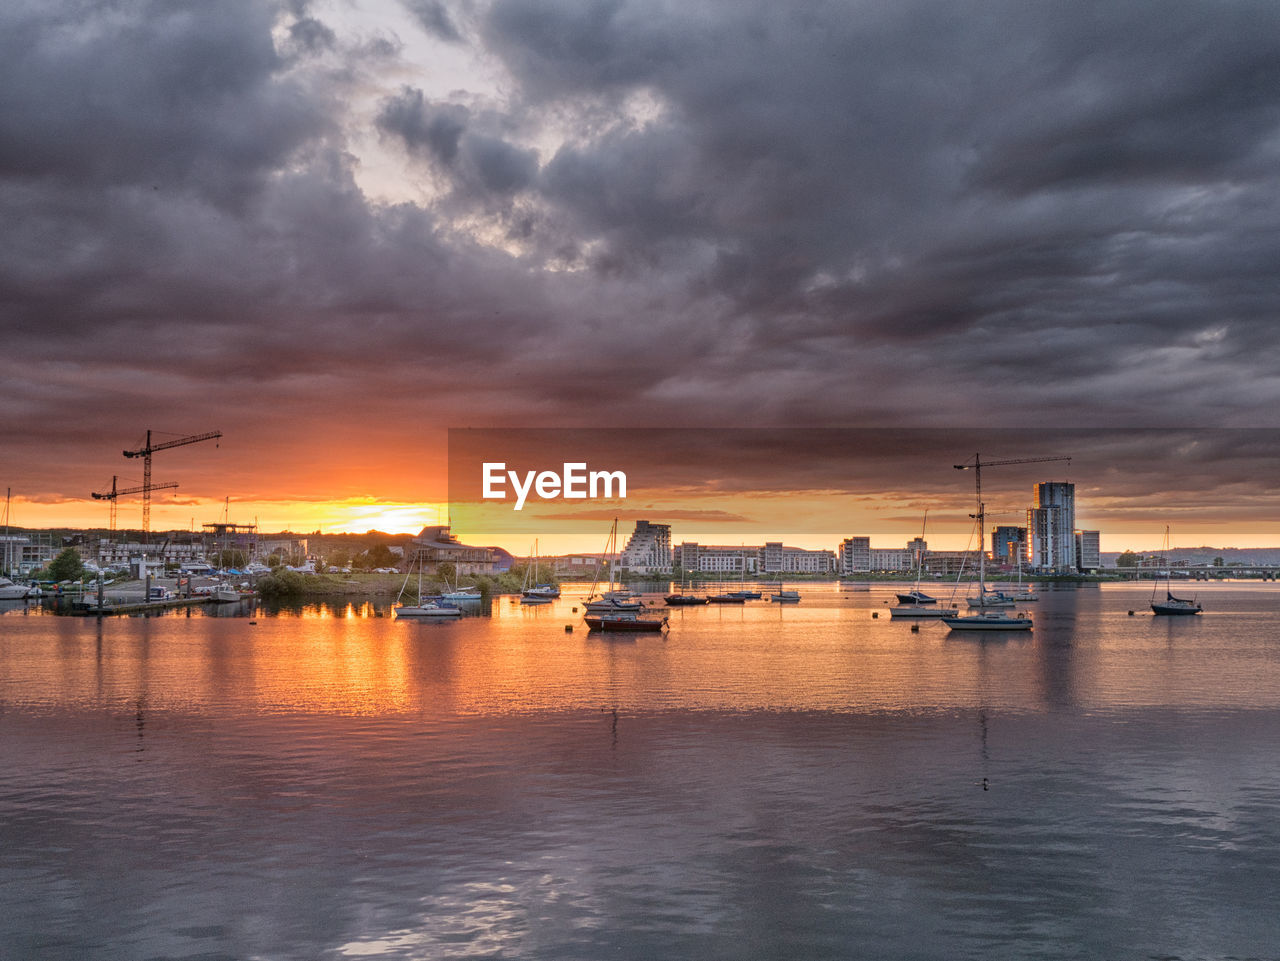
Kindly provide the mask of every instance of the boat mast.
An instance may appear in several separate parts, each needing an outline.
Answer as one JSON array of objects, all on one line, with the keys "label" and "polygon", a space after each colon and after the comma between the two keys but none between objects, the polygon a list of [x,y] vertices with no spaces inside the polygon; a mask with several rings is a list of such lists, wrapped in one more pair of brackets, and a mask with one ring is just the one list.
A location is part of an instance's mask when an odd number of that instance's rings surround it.
[{"label": "boat mast", "polygon": [[917,547],[917,575],[915,581],[914,592],[919,595],[920,584],[922,573],[923,547],[927,521],[928,508],[926,508],[922,522],[922,531],[920,537],[920,546]]}]

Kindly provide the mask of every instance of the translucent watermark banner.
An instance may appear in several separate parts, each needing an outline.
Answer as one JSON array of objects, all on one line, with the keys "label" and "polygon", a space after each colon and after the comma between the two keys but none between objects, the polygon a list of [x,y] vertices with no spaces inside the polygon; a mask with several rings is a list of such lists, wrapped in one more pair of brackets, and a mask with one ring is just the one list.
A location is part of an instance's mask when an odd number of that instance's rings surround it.
[{"label": "translucent watermark banner", "polygon": [[599,549],[616,518],[623,541],[639,520],[670,527],[671,543],[760,544],[779,541],[834,548],[844,537],[869,536],[877,546],[901,547],[923,532],[931,546],[964,550],[973,530],[980,490],[988,525],[1024,526],[1042,483],[1072,484],[1076,527],[1101,531],[1104,543],[1157,540],[1168,524],[1181,542],[1280,540],[1280,431],[1261,429],[1176,429],[1051,428],[987,429],[811,428],[741,428],[723,429],[659,428],[625,429],[540,428],[449,429],[449,522],[457,534],[474,543],[499,543],[524,549],[540,539],[545,551]]}]

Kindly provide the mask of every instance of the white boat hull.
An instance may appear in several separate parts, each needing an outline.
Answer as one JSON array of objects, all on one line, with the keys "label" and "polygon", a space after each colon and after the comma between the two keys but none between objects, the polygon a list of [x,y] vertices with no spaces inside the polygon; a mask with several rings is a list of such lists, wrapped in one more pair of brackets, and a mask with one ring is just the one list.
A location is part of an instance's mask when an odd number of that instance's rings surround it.
[{"label": "white boat hull", "polygon": [[967,603],[970,608],[985,609],[1005,609],[1014,607],[1016,602],[1013,598],[1002,596],[997,596],[987,595],[978,597],[967,597]]},{"label": "white boat hull", "polygon": [[428,604],[419,606],[399,606],[394,609],[396,618],[420,618],[459,617],[462,613],[461,609]]}]

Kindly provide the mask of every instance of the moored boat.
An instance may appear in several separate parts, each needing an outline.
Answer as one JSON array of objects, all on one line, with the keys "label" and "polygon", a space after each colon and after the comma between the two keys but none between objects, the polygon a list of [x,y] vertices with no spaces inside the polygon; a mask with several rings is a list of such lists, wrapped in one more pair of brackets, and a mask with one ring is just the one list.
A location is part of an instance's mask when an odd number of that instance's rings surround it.
[{"label": "moored boat", "polygon": [[547,584],[540,584],[522,591],[522,596],[529,598],[544,598],[548,600],[554,599],[561,596],[561,592],[559,588],[553,585]]},{"label": "moored boat", "polygon": [[6,577],[0,576],[0,600],[11,600],[24,599],[32,595],[32,587],[16,583]]},{"label": "moored boat", "polygon": [[587,614],[583,619],[591,631],[640,632],[659,632],[667,628],[667,620],[666,616],[659,618],[646,618],[629,615]]},{"label": "moored boat", "polygon": [[420,600],[416,605],[398,605],[393,608],[395,616],[399,618],[434,617],[458,617],[462,615],[462,610],[456,606],[431,600]]},{"label": "moored boat", "polygon": [[1151,601],[1152,613],[1164,615],[1194,615],[1202,612],[1202,607],[1197,601],[1176,597],[1167,591],[1165,601]]},{"label": "moored boat", "polygon": [[943,623],[953,630],[1010,631],[1030,630],[1034,624],[1030,618],[1020,614],[1010,614],[1005,611],[987,611],[974,615],[960,615],[942,618]]},{"label": "moored boat", "polygon": [[1179,598],[1171,594],[1171,572],[1168,559],[1170,549],[1169,534],[1169,529],[1167,525],[1164,539],[1165,565],[1165,576],[1166,598],[1159,601],[1155,598],[1157,588],[1154,584],[1150,605],[1154,614],[1163,615],[1195,615],[1201,613],[1202,607],[1196,600],[1192,599]]},{"label": "moored boat", "polygon": [[890,619],[938,619],[958,616],[958,610],[953,607],[933,607],[921,605],[901,605],[889,608]]},{"label": "moored boat", "polygon": [[706,605],[708,602],[708,598],[699,596],[683,594],[671,594],[664,597],[665,603],[669,606],[691,606]]},{"label": "moored boat", "polygon": [[643,603],[636,601],[626,601],[608,597],[597,600],[587,601],[584,605],[585,610],[590,613],[634,613],[643,609]]},{"label": "moored boat", "polygon": [[996,590],[989,590],[983,587],[977,597],[967,597],[967,603],[970,608],[990,609],[1014,607],[1016,602],[1013,597]]},{"label": "moored boat", "polygon": [[479,602],[482,598],[479,588],[473,587],[465,587],[445,592],[440,595],[443,599],[453,602]]}]

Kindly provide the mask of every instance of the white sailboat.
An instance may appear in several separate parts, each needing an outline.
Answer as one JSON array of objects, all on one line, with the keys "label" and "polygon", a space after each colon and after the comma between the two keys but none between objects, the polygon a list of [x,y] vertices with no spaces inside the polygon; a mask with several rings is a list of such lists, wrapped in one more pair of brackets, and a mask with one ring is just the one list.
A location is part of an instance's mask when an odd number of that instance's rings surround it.
[{"label": "white sailboat", "polygon": [[[397,604],[392,608],[396,618],[459,617],[462,613],[461,609],[450,603],[427,598],[422,593],[422,566],[419,560],[418,565],[417,598],[416,604]],[[403,596],[412,572],[413,564],[411,564],[404,583],[397,599]]]},{"label": "white sailboat", "polygon": [[[982,604],[983,609],[980,613],[972,615],[956,615],[942,618],[943,623],[953,630],[970,631],[1019,631],[1032,629],[1032,620],[1024,615],[1011,615],[1003,610],[990,610],[991,604]],[[981,461],[978,455],[974,461],[977,508],[975,519],[978,536],[979,574],[979,600],[988,594],[985,584],[985,552],[983,538],[985,511],[981,493]],[[956,465],[964,468],[970,465]],[[974,599],[970,597],[971,606]]]},{"label": "white sailboat", "polygon": [[778,580],[778,589],[770,594],[771,601],[779,603],[797,603],[801,600],[801,596],[797,590],[787,590],[783,589],[781,579]]},{"label": "white sailboat", "polygon": [[615,560],[618,521],[615,517],[605,547],[605,554],[609,559],[609,590],[597,597],[596,589],[599,584],[600,566],[598,565],[589,596],[584,605],[586,613],[632,613],[639,612],[643,606],[640,602],[630,600],[634,595],[628,591],[618,591],[614,590]]}]

